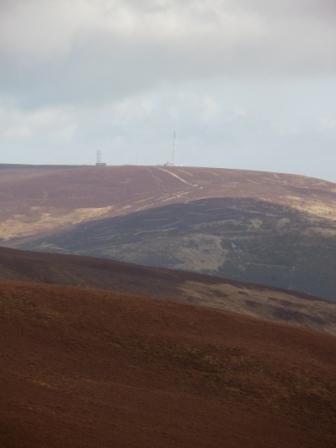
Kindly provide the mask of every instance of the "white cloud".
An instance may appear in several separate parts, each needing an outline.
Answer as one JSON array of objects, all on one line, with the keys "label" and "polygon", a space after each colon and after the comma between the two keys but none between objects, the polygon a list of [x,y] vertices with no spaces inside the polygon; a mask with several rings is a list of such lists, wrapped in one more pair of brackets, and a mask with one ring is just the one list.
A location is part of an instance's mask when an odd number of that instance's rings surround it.
[{"label": "white cloud", "polygon": [[12,105],[6,104],[0,105],[0,139],[18,141],[20,140],[33,139],[42,135],[48,135],[54,138],[63,139],[67,140],[72,138],[77,128],[74,118],[70,112],[64,110],[52,109],[48,108],[33,110],[23,110]]},{"label": "white cloud", "polygon": [[336,131],[336,114],[332,115],[334,116],[324,116],[318,119],[318,122],[319,128],[322,132],[335,131]]}]

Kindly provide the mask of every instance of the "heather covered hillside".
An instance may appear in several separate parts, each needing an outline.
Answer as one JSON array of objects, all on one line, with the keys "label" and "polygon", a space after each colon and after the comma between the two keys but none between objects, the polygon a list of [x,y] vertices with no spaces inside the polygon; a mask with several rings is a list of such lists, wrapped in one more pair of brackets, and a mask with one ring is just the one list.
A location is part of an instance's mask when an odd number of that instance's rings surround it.
[{"label": "heather covered hillside", "polygon": [[0,248],[0,280],[42,283],[67,286],[74,286],[89,289],[102,289],[123,294],[138,294],[161,300],[167,300],[213,308],[220,310],[235,312],[265,320],[312,328],[324,332],[336,334],[336,303],[329,302],[297,293],[273,289],[268,287],[230,281],[216,277],[181,271],[153,268],[101,259],[67,255],[26,252],[4,248]]},{"label": "heather covered hillside", "polygon": [[0,406],[0,443],[3,448],[24,448],[41,447],[60,448],[107,447],[111,446],[137,448],[141,446],[188,448],[199,447],[258,448],[334,448],[336,441],[336,392],[335,337],[311,331],[268,323],[238,315],[197,307],[151,300],[145,297],[107,292],[8,282],[0,282],[0,320],[3,337],[0,342],[2,357],[0,380],[2,395]]},{"label": "heather covered hillside", "polygon": [[249,171],[202,168],[124,166],[118,167],[10,167],[2,167],[0,183],[1,188],[0,203],[0,236],[3,245],[19,248],[97,256],[152,266],[195,271],[235,280],[256,283],[310,294],[335,301],[336,233],[336,187],[333,183],[301,176]]},{"label": "heather covered hillside", "polygon": [[25,241],[22,246],[28,249],[96,256],[153,266],[194,271],[239,281],[260,284],[290,290],[295,290],[336,302],[336,221],[319,217],[272,203],[253,199],[218,198],[216,199],[205,199],[184,204],[177,204],[130,214],[122,217],[102,219],[89,223],[78,225],[74,229]]}]

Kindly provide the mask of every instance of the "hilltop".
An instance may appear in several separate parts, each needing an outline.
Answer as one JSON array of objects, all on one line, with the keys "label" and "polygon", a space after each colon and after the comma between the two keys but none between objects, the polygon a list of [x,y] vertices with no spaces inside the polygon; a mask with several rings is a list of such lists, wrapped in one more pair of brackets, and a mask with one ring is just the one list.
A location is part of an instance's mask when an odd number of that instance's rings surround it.
[{"label": "hilltop", "polygon": [[186,203],[200,199],[211,198],[255,198],[287,206],[325,218],[335,218],[336,185],[330,182],[300,176],[272,173],[208,168],[127,166],[96,168],[98,167],[26,166],[3,166],[0,179],[1,192],[0,203],[0,238],[7,240],[12,238],[39,234],[43,232],[52,232],[60,228],[104,217],[112,217],[130,214],[142,210],[178,203]]}]

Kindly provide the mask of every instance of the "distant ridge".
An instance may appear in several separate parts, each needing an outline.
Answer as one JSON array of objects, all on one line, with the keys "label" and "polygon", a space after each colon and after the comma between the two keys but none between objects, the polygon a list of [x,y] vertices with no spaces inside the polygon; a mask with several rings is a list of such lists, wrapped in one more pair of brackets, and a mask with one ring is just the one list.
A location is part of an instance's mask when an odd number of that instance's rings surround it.
[{"label": "distant ridge", "polygon": [[81,168],[87,165],[71,165],[63,164],[65,165],[45,164],[10,164],[0,163],[0,169],[28,169],[26,170],[33,169],[55,169],[62,168],[60,169],[71,168]]}]

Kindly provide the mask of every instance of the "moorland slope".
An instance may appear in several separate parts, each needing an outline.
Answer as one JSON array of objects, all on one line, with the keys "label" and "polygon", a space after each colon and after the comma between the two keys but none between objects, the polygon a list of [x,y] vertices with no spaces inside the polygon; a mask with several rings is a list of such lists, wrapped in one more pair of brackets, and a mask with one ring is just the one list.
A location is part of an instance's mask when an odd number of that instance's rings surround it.
[{"label": "moorland slope", "polygon": [[0,165],[0,236],[3,240],[49,232],[103,217],[113,217],[171,204],[188,202],[206,198],[252,198],[290,207],[328,219],[335,218],[336,187],[333,183],[301,176],[239,170],[179,167],[154,167],[128,166],[99,168],[95,167],[68,167]]},{"label": "moorland slope", "polygon": [[38,447],[63,448],[107,448],[112,446],[134,448],[153,446],[157,448],[215,448],[222,446],[229,448],[333,448],[336,443],[336,338],[331,336],[208,309],[104,292],[9,282],[0,282],[0,291],[1,361],[0,370],[1,401],[0,406],[0,444],[2,448],[34,448]]},{"label": "moorland slope", "polygon": [[290,290],[295,290],[335,301],[336,281],[334,273],[336,268],[336,187],[333,183],[305,177],[281,174],[221,169],[177,167],[42,167],[10,167],[1,168],[0,183],[0,241],[2,245],[25,249],[93,255],[154,266],[188,270]]},{"label": "moorland slope", "polygon": [[0,280],[9,280],[34,282],[94,289],[105,289],[121,294],[138,294],[157,299],[193,304],[239,313],[265,320],[287,323],[292,325],[308,327],[336,335],[336,304],[293,292],[283,291],[255,285],[229,281],[219,278],[187,272],[162,269],[148,268],[141,266],[87,257],[26,252],[4,248],[0,248]]},{"label": "moorland slope", "polygon": [[294,290],[331,300],[336,302],[336,220],[328,220],[272,203],[250,199],[217,198],[200,200],[186,204],[177,204],[143,211],[116,218],[107,218],[79,225],[74,228],[57,233],[27,240],[21,245],[26,249],[94,256],[153,266],[193,271],[239,281],[261,284],[283,289]]}]

